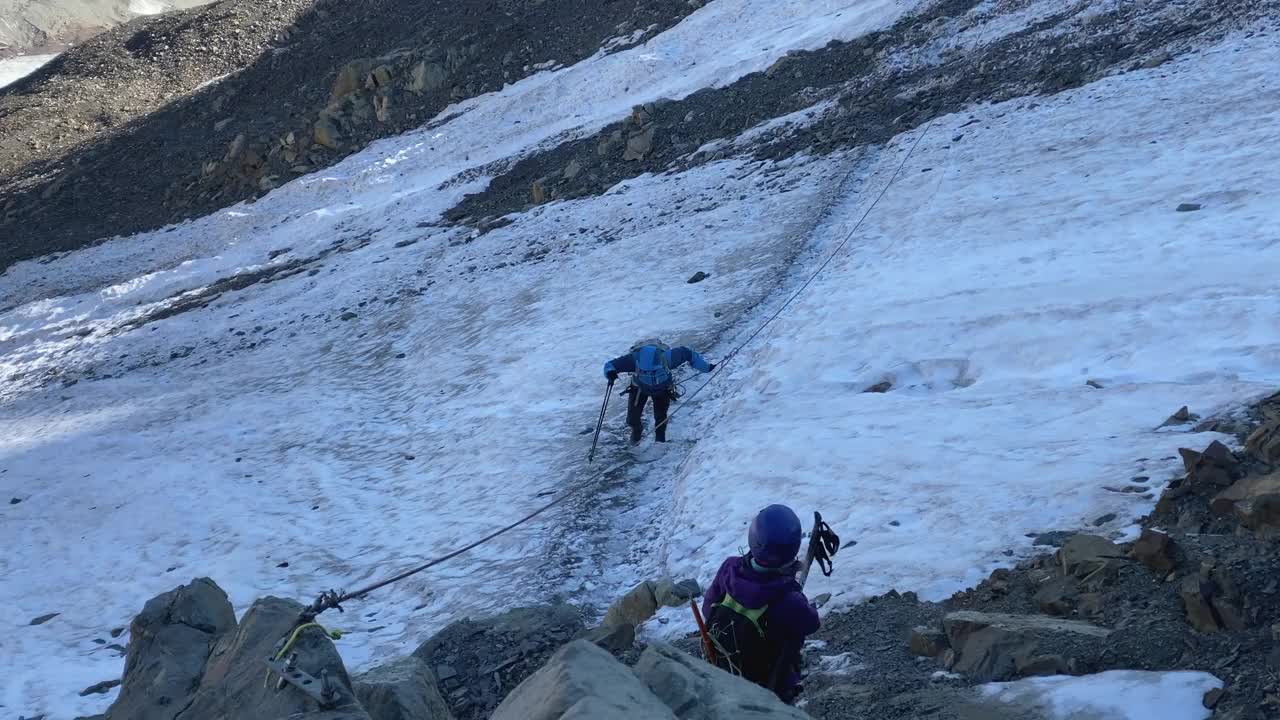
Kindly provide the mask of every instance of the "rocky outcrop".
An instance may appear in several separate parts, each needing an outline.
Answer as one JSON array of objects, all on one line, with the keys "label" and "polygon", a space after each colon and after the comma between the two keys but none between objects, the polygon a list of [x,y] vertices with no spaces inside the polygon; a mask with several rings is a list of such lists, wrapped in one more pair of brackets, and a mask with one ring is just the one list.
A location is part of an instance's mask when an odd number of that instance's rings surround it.
[{"label": "rocky outcrop", "polygon": [[1232,516],[1244,527],[1255,530],[1280,530],[1280,470],[1266,475],[1259,475],[1242,478],[1214,498],[1211,503],[1211,510],[1218,516]]},{"label": "rocky outcrop", "polygon": [[1202,632],[1213,632],[1221,630],[1239,631],[1245,629],[1248,623],[1243,608],[1242,598],[1229,570],[1211,561],[1202,562],[1199,572],[1183,579],[1179,589],[1186,611],[1187,621],[1196,629]]},{"label": "rocky outcrop", "polygon": [[314,625],[301,629],[290,651],[297,654],[296,668],[315,677],[328,677],[338,691],[324,709],[305,694],[289,686],[277,691],[274,680],[264,683],[267,671],[263,661],[293,628],[303,607],[295,602],[268,597],[254,603],[238,624],[226,595],[212,580],[199,579],[149,600],[131,625],[131,637],[120,695],[104,716],[109,720],[217,720],[277,720],[288,717],[370,720],[357,702],[341,660],[324,630]]},{"label": "rocky outcrop", "polygon": [[1280,464],[1280,421],[1272,420],[1255,430],[1247,439],[1245,443],[1246,450],[1258,461],[1271,465]]},{"label": "rocky outcrop", "polygon": [[1172,571],[1176,565],[1175,545],[1167,534],[1149,528],[1143,530],[1139,540],[1134,543],[1131,554],[1134,558],[1155,572],[1163,574]]},{"label": "rocky outcrop", "polygon": [[[146,19],[109,31],[66,53],[25,81],[23,95],[0,95],[0,234],[19,237],[0,247],[0,270],[14,261],[199,216],[240,201],[251,200],[300,175],[331,165],[373,141],[419,128],[457,101],[494,91],[534,73],[592,56],[607,42],[614,52],[660,33],[695,9],[688,3],[669,0],[600,3],[595,0],[495,4],[437,3],[428,8],[408,0],[378,0],[371,5],[311,0],[224,0],[177,16]],[[226,152],[239,134],[247,155]]]},{"label": "rocky outcrop", "polygon": [[582,633],[580,637],[587,640],[612,653],[623,653],[632,648],[635,641],[635,626],[626,623],[610,626],[604,625]]},{"label": "rocky outcrop", "polygon": [[447,704],[439,693],[435,676],[425,662],[415,656],[408,656],[380,666],[354,678],[353,688],[361,705],[373,720],[454,720]]},{"label": "rocky outcrop", "polygon": [[1187,475],[1187,482],[1191,488],[1224,488],[1230,485],[1238,475],[1239,463],[1229,449],[1220,442],[1214,441],[1202,453],[1185,448],[1179,449]]},{"label": "rocky outcrop", "polygon": [[506,694],[540,668],[552,654],[584,630],[585,624],[580,611],[567,604],[516,609],[491,618],[475,619],[468,618],[451,624],[420,646],[413,654],[427,664],[435,674],[442,694],[459,720],[488,717]]},{"label": "rocky outcrop", "polygon": [[[318,704],[305,694],[289,686],[277,691],[274,680],[265,683],[266,669],[262,661],[271,655],[277,643],[291,632],[304,606],[292,601],[267,596],[257,601],[246,611],[235,632],[225,635],[216,645],[194,699],[181,720],[215,720],[234,717],[238,720],[273,720],[322,710]],[[344,665],[330,638],[320,626],[313,625],[300,629],[290,652],[297,652],[297,668],[316,678],[327,677],[333,684],[337,693],[329,710],[339,711],[352,720],[368,717],[360,708]]]},{"label": "rocky outcrop", "polygon": [[201,578],[149,600],[132,622],[121,693],[106,714],[110,720],[172,720],[187,708],[204,673],[206,662],[214,645],[236,626],[234,612],[225,592],[209,579]]},{"label": "rocky outcrop", "polygon": [[673,719],[674,715],[630,670],[594,644],[579,640],[566,646],[554,654],[543,667],[513,690],[491,716],[492,720],[605,720],[630,718]]},{"label": "rocky outcrop", "polygon": [[629,720],[636,718],[655,720],[798,720],[809,716],[780,702],[773,693],[727,673],[703,661],[665,644],[652,645],[644,651],[633,671],[591,643],[579,639],[557,652],[545,666],[515,689],[492,714],[494,720]]},{"label": "rocky outcrop", "polygon": [[919,657],[934,658],[938,657],[950,649],[949,642],[944,631],[926,626],[915,626],[910,632],[908,638],[908,649],[911,654]]},{"label": "rocky outcrop", "polygon": [[679,720],[802,720],[808,716],[799,710],[785,705],[771,692],[759,686],[731,675],[701,659],[660,643],[649,646],[641,656],[634,672]]},{"label": "rocky outcrop", "polygon": [[0,0],[0,56],[0,60],[10,53],[18,54],[56,51],[65,45],[82,42],[107,29],[125,22],[136,16],[202,5],[211,0],[155,0],[141,4],[135,0],[98,0],[94,2],[68,2],[56,0]]},{"label": "rocky outcrop", "polygon": [[942,622],[948,640],[955,653],[953,669],[984,681],[1006,680],[1029,675],[1045,675],[1086,672],[1102,653],[1110,630],[1084,622],[1027,615],[993,614],[968,611],[949,613]]}]

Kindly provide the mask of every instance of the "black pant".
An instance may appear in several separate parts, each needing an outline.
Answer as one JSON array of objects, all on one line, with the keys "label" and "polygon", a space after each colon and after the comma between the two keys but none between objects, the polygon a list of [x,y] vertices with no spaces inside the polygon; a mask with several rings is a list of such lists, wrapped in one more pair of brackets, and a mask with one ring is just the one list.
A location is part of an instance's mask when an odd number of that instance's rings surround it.
[{"label": "black pant", "polygon": [[666,442],[666,420],[671,400],[670,388],[663,388],[656,390],[651,394],[637,386],[631,386],[630,391],[627,416],[627,424],[631,427],[633,441],[638,441],[641,435],[642,417],[645,405],[652,396],[655,427],[655,438],[657,442]]}]

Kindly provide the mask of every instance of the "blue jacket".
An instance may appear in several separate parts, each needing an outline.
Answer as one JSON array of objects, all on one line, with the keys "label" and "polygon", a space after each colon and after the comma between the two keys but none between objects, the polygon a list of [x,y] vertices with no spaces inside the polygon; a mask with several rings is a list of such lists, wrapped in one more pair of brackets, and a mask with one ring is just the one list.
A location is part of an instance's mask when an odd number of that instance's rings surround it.
[{"label": "blue jacket", "polygon": [[657,391],[669,386],[672,380],[671,371],[686,363],[703,373],[711,371],[711,367],[701,355],[687,347],[681,346],[668,349],[665,353],[665,363],[658,346],[648,345],[605,363],[603,371],[606,376],[612,371],[634,373],[634,383],[646,391]]}]

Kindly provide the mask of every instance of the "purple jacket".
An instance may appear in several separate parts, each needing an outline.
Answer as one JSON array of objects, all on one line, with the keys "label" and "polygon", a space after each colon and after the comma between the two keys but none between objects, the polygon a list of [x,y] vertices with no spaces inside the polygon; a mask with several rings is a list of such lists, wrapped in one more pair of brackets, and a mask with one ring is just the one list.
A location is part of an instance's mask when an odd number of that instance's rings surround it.
[{"label": "purple jacket", "polygon": [[[721,601],[727,593],[746,608],[753,609],[768,605],[769,633],[783,641],[783,653],[798,666],[800,654],[805,638],[819,629],[820,622],[817,610],[809,602],[795,579],[795,571],[777,574],[760,573],[753,569],[746,556],[731,556],[722,563],[714,580],[704,596],[702,610],[704,617],[709,616],[713,606]],[[792,686],[800,683],[798,673],[789,678]]]}]

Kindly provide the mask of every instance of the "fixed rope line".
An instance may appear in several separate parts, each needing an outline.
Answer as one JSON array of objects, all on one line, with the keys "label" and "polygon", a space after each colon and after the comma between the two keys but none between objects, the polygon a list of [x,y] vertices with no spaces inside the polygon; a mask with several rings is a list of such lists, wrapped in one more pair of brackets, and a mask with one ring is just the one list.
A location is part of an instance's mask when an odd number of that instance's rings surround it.
[{"label": "fixed rope line", "polygon": [[[556,498],[515,521],[449,553],[358,590],[349,592],[328,591],[323,593],[303,612],[300,623],[310,622],[324,610],[335,608],[342,612],[341,603],[362,598],[372,592],[410,577],[470,551],[528,522],[586,489],[598,478],[594,476],[573,486]],[[690,394],[690,400],[709,385],[732,359],[797,299],[844,248],[890,188],[931,127],[931,120],[914,142],[885,185],[844,238],[809,278],[761,325],[721,360],[705,382]],[[681,407],[676,407],[655,429],[664,425]]]},{"label": "fixed rope line", "polygon": [[[926,125],[879,193],[835,249],[790,297],[769,317],[743,341],[733,349],[717,364],[715,369],[707,379],[687,397],[691,399],[713,382],[726,365],[748,344],[753,340],[775,320],[804,292],[841,252],[890,188],[933,124],[932,119]],[[664,420],[655,426],[655,430],[665,425],[684,405],[672,409]]]}]

